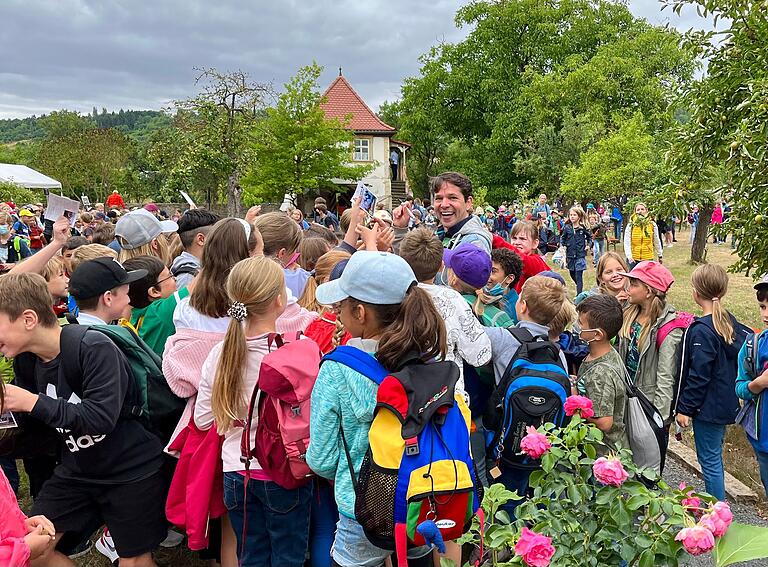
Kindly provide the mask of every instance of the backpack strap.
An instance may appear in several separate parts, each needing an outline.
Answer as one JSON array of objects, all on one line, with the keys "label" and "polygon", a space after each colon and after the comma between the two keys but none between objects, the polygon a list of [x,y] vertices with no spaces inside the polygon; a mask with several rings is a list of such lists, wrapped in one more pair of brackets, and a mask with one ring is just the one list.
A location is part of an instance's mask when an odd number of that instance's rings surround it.
[{"label": "backpack strap", "polygon": [[520,327],[515,326],[507,329],[512,335],[520,344],[532,342],[536,342],[537,338],[533,336],[531,332],[527,329]]},{"label": "backpack strap", "polygon": [[695,318],[693,314],[685,312],[677,312],[677,316],[672,320],[662,325],[659,329],[656,336],[656,345],[657,351],[670,333],[675,329],[686,329],[691,325]]},{"label": "backpack strap", "polygon": [[81,345],[85,335],[90,327],[86,325],[76,325],[66,325],[61,327],[60,346],[61,353],[67,353],[67,355],[61,357],[61,367],[66,382],[72,387],[73,384],[82,384],[82,362]]},{"label": "backpack strap", "polygon": [[365,376],[378,385],[390,374],[378,361],[375,357],[359,349],[350,346],[340,345],[322,358],[321,363],[330,360],[346,366],[355,371]]},{"label": "backpack strap", "polygon": [[185,275],[189,275],[196,276],[199,272],[199,270],[201,269],[190,263],[182,264],[176,268],[171,270],[171,272],[174,276]]},{"label": "backpack strap", "polygon": [[758,334],[754,333],[745,340],[746,344],[747,344],[745,362],[745,369],[749,372],[752,379],[756,378],[758,375],[758,367],[757,369],[759,352],[758,347]]}]

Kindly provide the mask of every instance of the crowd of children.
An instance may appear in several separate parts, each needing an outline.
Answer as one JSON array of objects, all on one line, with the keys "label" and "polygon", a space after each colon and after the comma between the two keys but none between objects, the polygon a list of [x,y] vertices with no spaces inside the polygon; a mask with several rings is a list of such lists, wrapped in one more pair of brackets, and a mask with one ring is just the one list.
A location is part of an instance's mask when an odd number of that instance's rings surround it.
[{"label": "crowd of children", "polygon": [[[552,383],[563,383],[563,395],[580,393],[593,401],[592,423],[604,433],[603,453],[633,445],[627,414],[628,391],[639,391],[660,414],[664,426],[692,427],[708,493],[724,500],[722,449],[726,424],[742,422],[758,457],[762,481],[768,488],[768,433],[759,429],[762,393],[768,389],[768,334],[753,334],[724,307],[729,277],[720,266],[700,266],[690,278],[700,317],[679,312],[666,299],[675,278],[654,253],[655,233],[640,203],[627,224],[627,257],[606,250],[608,212],[602,208],[571,206],[563,220],[544,194],[523,216],[505,208],[474,214],[472,184],[463,174],[449,172],[432,179],[433,203],[424,209],[414,199],[370,217],[355,203],[338,219],[325,202],[317,201],[312,214],[251,210],[244,220],[193,208],[171,220],[150,206],[107,217],[103,210],[80,214],[81,231],[74,235],[66,217],[51,223],[41,246],[31,247],[37,210],[22,213],[17,227],[7,209],[0,212],[0,261],[15,264],[0,280],[0,351],[9,370],[0,388],[0,412],[5,429],[0,436],[0,564],[13,566],[66,565],[97,536],[96,549],[123,567],[154,567],[154,549],[179,544],[185,532],[188,546],[213,566],[328,566],[435,565],[440,554],[459,562],[462,549],[408,531],[409,549],[381,542],[405,537],[405,527],[383,528],[394,512],[364,497],[371,483],[388,483],[371,462],[395,462],[378,447],[400,441],[409,456],[418,455],[424,414],[433,415],[432,405],[459,404],[459,430],[465,432],[473,463],[460,476],[455,455],[424,473],[434,483],[454,473],[452,495],[461,478],[476,489],[498,482],[524,496],[534,464],[520,461],[519,443],[525,419],[556,419],[559,401],[544,390],[522,401],[510,386],[522,376],[533,381],[538,364]],[[578,295],[571,301],[563,277],[550,269],[542,254],[559,248]],[[17,505],[18,461],[23,462],[33,501],[27,516]],[[762,319],[768,327],[768,281],[755,285]],[[583,275],[590,250],[596,267],[595,286],[583,291]],[[446,377],[433,395],[426,375]],[[401,422],[380,417],[384,410],[401,412]],[[402,375],[394,388],[382,378]],[[443,412],[431,425],[451,421]],[[389,426],[403,435],[381,435]],[[515,500],[504,508],[514,515]]]}]

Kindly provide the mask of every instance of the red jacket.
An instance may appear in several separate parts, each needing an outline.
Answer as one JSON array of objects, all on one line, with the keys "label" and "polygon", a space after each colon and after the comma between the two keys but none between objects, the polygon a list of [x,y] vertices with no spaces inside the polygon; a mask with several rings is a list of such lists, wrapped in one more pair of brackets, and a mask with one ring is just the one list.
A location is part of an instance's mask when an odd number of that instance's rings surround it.
[{"label": "red jacket", "polygon": [[521,276],[514,286],[515,290],[519,293],[523,285],[527,279],[541,272],[551,270],[541,256],[534,254],[523,255],[507,241],[495,234],[492,241],[492,248],[506,248],[511,250],[520,256],[523,264],[523,268]]},{"label": "red jacket", "polygon": [[181,452],[169,490],[166,506],[166,514],[168,521],[185,530],[188,536],[188,547],[194,551],[208,548],[208,529],[209,519],[220,517],[226,513],[223,497],[223,465],[221,459],[221,446],[224,438],[218,434],[214,426],[204,432],[195,426],[194,421],[190,418],[190,423],[172,442],[168,449]]},{"label": "red jacket", "polygon": [[105,202],[105,206],[109,209],[116,208],[121,209],[121,210],[125,208],[125,204],[122,196],[118,193],[111,193],[107,198]]}]

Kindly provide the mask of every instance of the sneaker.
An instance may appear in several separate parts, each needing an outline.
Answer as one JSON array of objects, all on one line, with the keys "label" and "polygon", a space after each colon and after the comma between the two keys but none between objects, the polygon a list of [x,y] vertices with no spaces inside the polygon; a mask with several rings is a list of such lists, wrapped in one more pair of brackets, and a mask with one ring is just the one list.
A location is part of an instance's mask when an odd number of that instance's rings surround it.
[{"label": "sneaker", "polygon": [[167,535],[166,539],[159,545],[164,548],[170,548],[175,547],[181,544],[184,539],[184,535],[168,527]]},{"label": "sneaker", "polygon": [[112,564],[116,565],[119,560],[119,556],[116,551],[113,540],[106,527],[100,538],[95,542],[95,547],[98,552],[107,557]]},{"label": "sneaker", "polygon": [[86,539],[76,546],[68,556],[68,558],[73,560],[83,556],[90,552],[91,548],[91,544],[90,540]]}]

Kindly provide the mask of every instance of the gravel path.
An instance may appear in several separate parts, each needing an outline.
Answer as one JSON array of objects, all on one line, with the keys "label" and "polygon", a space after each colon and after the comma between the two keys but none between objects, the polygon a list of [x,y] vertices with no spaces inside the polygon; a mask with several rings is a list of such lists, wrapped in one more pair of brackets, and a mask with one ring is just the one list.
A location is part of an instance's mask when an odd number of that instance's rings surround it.
[{"label": "gravel path", "polygon": [[[682,481],[698,490],[704,491],[703,480],[684,469],[670,454],[667,459],[663,477],[670,486],[678,486]],[[729,501],[736,522],[764,526],[768,526],[768,521],[760,517],[753,506],[748,504],[740,504]],[[680,563],[692,567],[714,567],[714,562],[711,556],[702,556],[696,557],[688,556],[688,560]],[[735,564],[740,566],[761,567],[768,567],[768,559]]]}]

